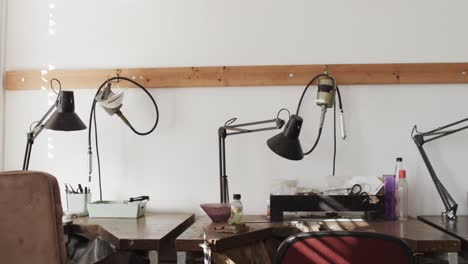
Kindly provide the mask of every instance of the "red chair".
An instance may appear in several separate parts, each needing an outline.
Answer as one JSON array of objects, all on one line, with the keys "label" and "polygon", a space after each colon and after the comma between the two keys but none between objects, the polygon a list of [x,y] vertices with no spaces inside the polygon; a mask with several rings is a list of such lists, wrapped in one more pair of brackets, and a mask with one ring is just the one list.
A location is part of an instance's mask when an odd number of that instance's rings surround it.
[{"label": "red chair", "polygon": [[280,246],[274,264],[331,264],[352,264],[356,263],[363,264],[373,264],[377,263],[382,264],[413,264],[413,258],[412,252],[408,245],[402,240],[391,236],[377,233],[367,232],[335,232],[320,232],[300,233],[287,238]]}]

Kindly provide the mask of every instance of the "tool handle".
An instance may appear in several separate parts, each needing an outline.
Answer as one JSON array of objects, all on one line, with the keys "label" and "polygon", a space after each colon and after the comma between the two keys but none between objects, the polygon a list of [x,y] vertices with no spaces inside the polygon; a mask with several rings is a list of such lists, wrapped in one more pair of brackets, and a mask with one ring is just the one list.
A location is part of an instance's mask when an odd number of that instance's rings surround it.
[{"label": "tool handle", "polygon": [[78,184],[77,192],[82,194],[83,193],[83,189],[81,184]]},{"label": "tool handle", "polygon": [[347,136],[346,129],[345,125],[344,116],[343,110],[342,109],[339,116],[340,120],[341,134],[342,141],[343,140],[345,140]]},{"label": "tool handle", "polygon": [[88,150],[88,164],[89,168],[88,173],[89,176],[88,181],[91,182],[91,176],[93,171],[92,162],[93,159],[92,154],[91,147],[89,147]]},{"label": "tool handle", "polygon": [[129,198],[129,202],[139,201],[150,200],[149,197],[150,196],[141,196],[137,197],[133,197]]}]

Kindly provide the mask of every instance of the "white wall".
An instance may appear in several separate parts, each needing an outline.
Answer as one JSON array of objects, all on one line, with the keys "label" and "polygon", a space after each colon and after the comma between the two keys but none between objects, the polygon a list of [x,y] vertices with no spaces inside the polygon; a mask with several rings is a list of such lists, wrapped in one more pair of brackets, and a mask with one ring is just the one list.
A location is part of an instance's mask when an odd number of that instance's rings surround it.
[{"label": "white wall", "polygon": [[[4,135],[5,127],[4,129],[5,123],[5,95],[4,84],[5,80],[6,60],[6,39],[7,29],[6,25],[7,21],[7,1],[3,0],[0,0],[0,146],[4,146]],[[0,169],[3,170],[4,166],[4,147],[0,148]]]},{"label": "white wall", "polygon": [[[300,1],[226,1],[204,0],[194,1],[110,0],[92,1],[16,0],[9,3],[7,66],[9,70],[28,69],[227,65],[416,62],[443,62],[468,61],[468,36],[463,33],[468,20],[466,13],[468,2],[460,0],[456,1]],[[234,115],[242,122],[273,118],[280,107],[295,108],[303,87],[263,87],[241,88],[218,88],[151,89],[161,109],[160,125],[155,134],[145,137],[134,136],[116,117],[109,117],[100,109],[98,113],[103,167],[104,197],[110,200],[145,194],[151,195],[150,209],[160,211],[197,211],[200,203],[218,200],[218,163],[217,128]],[[410,135],[412,127],[416,122],[423,131],[465,117],[467,113],[468,85],[404,85],[400,86],[342,86],[350,138],[338,146],[338,175],[380,175],[393,172],[395,156],[402,155],[405,159],[411,191],[411,211],[413,215],[439,213],[443,208]],[[277,132],[268,132],[228,138],[227,143],[231,193],[242,193],[247,213],[264,213],[271,180],[277,178],[298,178],[304,185],[323,186],[331,170],[332,134],[329,114],[324,135],[317,151],[300,162],[291,162],[278,157],[267,149],[264,141]],[[54,173],[62,182],[77,183],[87,179],[86,131],[66,134],[46,131],[36,142],[30,168]],[[54,98],[47,90],[6,92],[6,169],[20,169],[25,143],[25,133],[30,123],[40,117]],[[460,204],[460,213],[467,213],[468,180],[466,176],[467,134],[462,133],[426,146],[443,181]],[[140,91],[132,90],[127,92],[124,111],[137,127],[148,128],[154,117],[152,107]],[[304,107],[305,128],[302,138],[306,149],[314,140],[318,109],[312,103],[313,92],[307,98],[311,103]],[[76,91],[77,112],[86,120],[96,87],[83,87],[90,89]]]}]

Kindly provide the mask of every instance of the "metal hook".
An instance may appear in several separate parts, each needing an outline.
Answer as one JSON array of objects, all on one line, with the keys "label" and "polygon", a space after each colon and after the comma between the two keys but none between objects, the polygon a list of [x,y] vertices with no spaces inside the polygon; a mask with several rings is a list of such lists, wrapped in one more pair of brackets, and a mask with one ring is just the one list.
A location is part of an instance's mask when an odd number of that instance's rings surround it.
[{"label": "metal hook", "polygon": [[235,118],[232,118],[228,120],[225,122],[225,126],[228,126],[234,123],[237,119],[238,118],[233,117]]},{"label": "metal hook", "polygon": [[328,68],[325,64],[323,74],[324,74],[328,76]]},{"label": "metal hook", "polygon": [[288,118],[292,117],[291,116],[290,112],[287,108],[283,108],[279,110],[277,114],[277,119],[279,119],[279,117],[282,111],[286,111],[288,114]]},{"label": "metal hook", "polygon": [[[121,71],[122,73],[121,69],[116,69],[116,73],[115,71],[116,77],[120,77]],[[116,80],[115,80],[110,81],[114,83],[118,83],[121,81],[118,79]],[[107,75],[107,79],[110,79],[109,75]]]},{"label": "metal hook", "polygon": [[414,125],[414,126],[411,133],[411,137],[414,138],[414,135],[419,134],[420,134],[420,133],[417,128],[417,125]]},{"label": "metal hook", "polygon": [[[54,78],[50,80],[50,86],[54,93],[58,95],[61,92],[62,88],[61,82],[58,79]],[[53,83],[54,81],[58,83],[59,86],[58,91],[58,93],[55,89]]]}]

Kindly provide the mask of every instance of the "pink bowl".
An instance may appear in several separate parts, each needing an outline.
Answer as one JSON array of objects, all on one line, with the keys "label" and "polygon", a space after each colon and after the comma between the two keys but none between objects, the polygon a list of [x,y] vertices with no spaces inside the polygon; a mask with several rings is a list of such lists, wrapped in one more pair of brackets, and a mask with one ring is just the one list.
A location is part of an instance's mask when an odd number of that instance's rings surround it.
[{"label": "pink bowl", "polygon": [[226,203],[204,203],[206,204],[201,204],[200,206],[210,218],[213,222],[226,222],[230,217],[231,213],[231,209],[230,204]]}]

